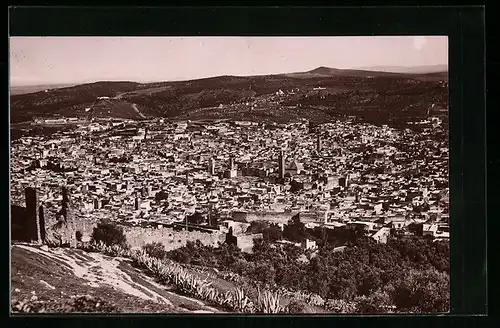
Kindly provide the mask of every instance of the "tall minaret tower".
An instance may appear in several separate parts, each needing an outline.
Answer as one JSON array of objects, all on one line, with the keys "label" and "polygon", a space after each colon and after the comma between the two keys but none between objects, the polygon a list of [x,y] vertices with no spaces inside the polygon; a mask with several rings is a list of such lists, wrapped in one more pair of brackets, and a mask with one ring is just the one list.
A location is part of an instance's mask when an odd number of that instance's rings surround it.
[{"label": "tall minaret tower", "polygon": [[215,161],[213,157],[211,157],[209,161],[209,165],[208,170],[209,170],[209,174],[214,175],[215,175]]},{"label": "tall minaret tower", "polygon": [[321,152],[322,146],[322,142],[321,137],[318,133],[316,143],[316,148],[317,152]]},{"label": "tall minaret tower", "polygon": [[278,161],[278,166],[279,166],[278,170],[279,176],[280,179],[284,179],[285,169],[285,158],[284,151],[282,150],[280,150]]}]

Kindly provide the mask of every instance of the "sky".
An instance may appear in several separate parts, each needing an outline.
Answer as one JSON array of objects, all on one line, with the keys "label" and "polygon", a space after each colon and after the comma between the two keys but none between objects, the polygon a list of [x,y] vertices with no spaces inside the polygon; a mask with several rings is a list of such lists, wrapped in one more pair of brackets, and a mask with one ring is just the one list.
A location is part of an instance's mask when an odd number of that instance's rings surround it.
[{"label": "sky", "polygon": [[384,36],[346,37],[340,37],[9,37],[10,63],[10,82],[12,86],[72,83],[86,83],[98,81],[124,81],[151,82],[185,80],[222,75],[236,75],[240,76],[287,73],[308,71],[323,66],[342,69],[377,66],[396,66],[413,67],[433,65],[448,65],[448,44],[446,36]]}]

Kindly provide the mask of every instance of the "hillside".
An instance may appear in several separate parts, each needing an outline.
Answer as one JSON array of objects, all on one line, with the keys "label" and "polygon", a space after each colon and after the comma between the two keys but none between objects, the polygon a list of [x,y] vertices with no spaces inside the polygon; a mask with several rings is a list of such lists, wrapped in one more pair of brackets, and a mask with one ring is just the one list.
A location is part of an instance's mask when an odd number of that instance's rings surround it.
[{"label": "hillside", "polygon": [[[36,246],[19,244],[11,246],[11,298],[13,304],[32,299],[37,304],[46,308],[52,308],[57,312],[61,311],[60,304],[69,303],[77,296],[85,296],[89,299],[97,299],[101,304],[100,309],[105,312],[138,312],[142,313],[153,312],[186,313],[215,313],[220,311],[198,300],[177,294],[171,291],[167,287],[160,285],[140,270],[135,268],[131,264],[131,260],[123,258],[114,258],[98,253],[89,253],[76,249],[42,249]],[[98,305],[94,312],[101,312]]]},{"label": "hillside", "polygon": [[19,95],[24,94],[33,93],[41,91],[55,89],[74,86],[78,84],[49,84],[45,85],[39,85],[17,86],[13,86],[11,85],[9,90],[11,95]]},{"label": "hillside", "polygon": [[415,67],[393,66],[380,66],[362,67],[358,69],[363,70],[372,71],[387,72],[399,73],[414,74],[420,74],[439,73],[443,73],[448,72],[448,65],[428,65],[424,66]]},{"label": "hillside", "polygon": [[447,109],[447,73],[415,74],[406,74],[357,70],[342,70],[325,67],[320,67],[307,72],[272,75],[240,77],[234,76],[223,76],[185,81],[148,83],[124,82],[99,82],[20,95],[11,95],[11,123],[29,121],[36,117],[79,116],[128,118],[137,120],[155,117],[182,118],[208,118],[212,117],[259,120],[266,119],[273,120],[282,118],[286,107],[300,108],[295,111],[291,118],[307,118],[309,111],[320,111],[324,121],[340,116],[363,116],[367,113],[384,113],[383,117],[406,117],[408,111],[417,116],[423,116],[433,104],[442,109]]},{"label": "hillside", "polygon": [[[16,312],[83,312],[134,313],[215,313],[261,311],[273,314],[272,309],[283,311],[292,310],[287,308],[299,294],[271,294],[277,304],[272,307],[266,303],[266,294],[261,300],[261,293],[255,282],[229,272],[221,271],[208,267],[175,263],[139,254],[134,256],[123,254],[124,258],[110,253],[111,247],[104,252],[99,252],[70,248],[51,248],[23,243],[11,245],[11,311]],[[315,305],[308,304],[302,309],[316,313],[327,313],[325,309]]]}]

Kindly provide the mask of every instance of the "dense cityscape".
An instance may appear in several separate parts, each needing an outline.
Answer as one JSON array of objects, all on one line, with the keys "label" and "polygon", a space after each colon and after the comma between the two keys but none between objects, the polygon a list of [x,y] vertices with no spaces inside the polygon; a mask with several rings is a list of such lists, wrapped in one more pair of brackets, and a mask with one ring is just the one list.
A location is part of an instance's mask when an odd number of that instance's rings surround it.
[{"label": "dense cityscape", "polygon": [[16,313],[123,313],[370,314],[445,313],[450,311],[450,250],[447,37],[378,37],[343,37],[279,38],[238,37],[224,38],[11,38],[12,80],[18,84],[10,95],[10,228],[11,312]]},{"label": "dense cityscape", "polygon": [[332,228],[352,223],[364,225],[371,231],[391,223],[400,229],[413,222],[433,222],[426,226],[426,232],[437,238],[448,238],[447,141],[433,139],[433,133],[442,132],[438,119],[415,123],[428,124],[420,135],[408,129],[402,131],[350,121],[327,123],[314,126],[305,121],[287,124],[272,124],[265,127],[253,122],[165,122],[161,120],[144,123],[111,120],[81,124],[76,130],[45,138],[22,138],[11,146],[12,203],[24,205],[24,187],[38,185],[42,202],[48,212],[57,210],[61,195],[60,186],[65,185],[71,189],[76,215],[83,220],[107,217],[115,221],[131,224],[152,222],[166,225],[185,221],[187,216],[199,213],[207,218],[200,224],[208,224],[209,212],[222,220],[231,220],[236,212],[299,212],[318,213],[313,216],[302,216],[310,226],[321,225]]}]

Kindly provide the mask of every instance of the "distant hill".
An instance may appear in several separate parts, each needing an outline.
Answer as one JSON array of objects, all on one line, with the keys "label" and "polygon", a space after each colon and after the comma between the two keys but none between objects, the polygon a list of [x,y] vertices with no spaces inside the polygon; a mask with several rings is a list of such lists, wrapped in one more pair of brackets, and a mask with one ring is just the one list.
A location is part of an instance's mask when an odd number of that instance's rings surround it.
[{"label": "distant hill", "polygon": [[409,67],[399,66],[376,66],[359,68],[359,69],[368,71],[387,72],[397,73],[410,74],[418,74],[439,73],[443,73],[448,72],[448,65],[428,65],[426,66]]},{"label": "distant hill", "polygon": [[326,67],[319,67],[310,71],[285,74],[254,76],[220,76],[186,81],[141,83],[127,81],[119,82],[110,82],[104,81],[78,85],[19,95],[11,94],[11,122],[29,121],[34,117],[81,116],[126,118],[139,120],[144,118],[161,117],[181,119],[244,119],[262,121],[284,120],[316,117],[322,120],[330,120],[339,116],[357,116],[366,119],[367,115],[377,120],[388,120],[394,117],[402,117],[424,115],[430,107],[437,109],[447,109],[447,73],[420,74],[338,69]]},{"label": "distant hill", "polygon": [[10,86],[10,94],[13,95],[17,95],[31,93],[47,90],[55,89],[73,86],[78,84],[50,84],[46,85],[42,85],[20,86]]},{"label": "distant hill", "polygon": [[[310,71],[285,74],[283,76],[298,78],[312,78],[349,76],[362,77],[403,77],[422,80],[434,79],[447,80],[447,67],[440,66],[416,67],[381,67],[371,67],[356,69],[340,69],[325,67],[319,67]],[[429,73],[434,74],[432,77]]]},{"label": "distant hill", "polygon": [[376,72],[364,70],[344,69],[340,69],[325,67],[318,67],[318,68],[305,72],[301,72],[286,74],[283,75],[289,77],[301,78],[328,77],[351,76],[361,77],[378,76],[399,76],[399,73],[381,72]]}]

